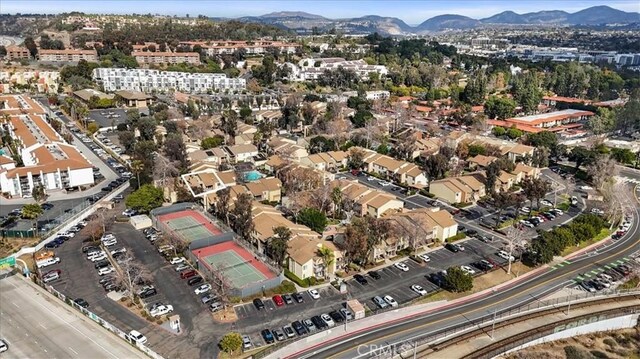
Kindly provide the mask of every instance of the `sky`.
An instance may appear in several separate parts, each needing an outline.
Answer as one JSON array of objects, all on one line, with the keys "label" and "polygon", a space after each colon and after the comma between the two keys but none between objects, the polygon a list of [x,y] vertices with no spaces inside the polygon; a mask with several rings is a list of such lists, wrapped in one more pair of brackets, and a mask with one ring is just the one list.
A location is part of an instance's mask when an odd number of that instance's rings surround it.
[{"label": "sky", "polygon": [[605,5],[621,10],[640,12],[640,0],[612,0],[608,1],[588,0],[492,0],[450,0],[446,1],[434,0],[341,0],[312,0],[302,1],[296,0],[264,1],[245,0],[225,1],[203,0],[162,0],[158,1],[122,0],[1,0],[0,13],[4,14],[27,13],[56,13],[78,11],[89,13],[110,13],[125,14],[129,13],[191,16],[204,15],[214,17],[228,17],[257,16],[272,12],[283,11],[303,11],[331,18],[343,18],[373,15],[396,17],[411,25],[418,24],[431,17],[444,14],[457,14],[479,19],[509,10],[521,13],[548,10],[561,10],[573,12],[592,6]]}]

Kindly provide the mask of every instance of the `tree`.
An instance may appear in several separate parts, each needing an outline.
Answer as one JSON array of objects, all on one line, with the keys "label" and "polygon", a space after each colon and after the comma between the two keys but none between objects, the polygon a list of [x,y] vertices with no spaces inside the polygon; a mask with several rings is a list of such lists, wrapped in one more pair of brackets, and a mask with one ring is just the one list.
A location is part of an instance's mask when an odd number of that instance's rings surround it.
[{"label": "tree", "polygon": [[492,119],[496,119],[503,120],[509,118],[513,116],[515,112],[516,104],[514,100],[504,97],[491,96],[486,102],[484,106],[484,111],[488,118]]},{"label": "tree", "polygon": [[154,187],[153,185],[147,184],[132,193],[127,197],[126,202],[127,207],[129,207],[139,211],[143,213],[149,213],[153,209],[161,206],[164,200],[163,191],[161,188]]},{"label": "tree", "polygon": [[267,252],[271,258],[275,261],[277,265],[281,265],[286,257],[289,247],[288,243],[292,235],[290,229],[284,226],[279,226],[273,229],[274,234],[269,240],[267,247]]},{"label": "tree", "polygon": [[313,208],[305,208],[299,213],[297,217],[297,221],[305,225],[311,229],[319,233],[323,232],[328,222],[327,218],[325,213],[317,209]]},{"label": "tree", "polygon": [[337,219],[341,218],[343,197],[340,187],[334,187],[331,192],[331,198],[334,205],[334,218],[338,218]]},{"label": "tree", "polygon": [[230,194],[230,187],[226,187],[216,192],[217,200],[215,204],[215,208],[216,214],[220,219],[224,220],[225,224],[229,225],[229,215],[230,199],[231,201]]},{"label": "tree", "polygon": [[425,162],[425,167],[428,177],[430,181],[444,178],[449,164],[449,159],[441,154],[436,154],[428,157]]},{"label": "tree", "polygon": [[224,335],[221,339],[219,345],[221,350],[228,354],[234,354],[240,350],[243,342],[240,334],[235,332],[231,332]]},{"label": "tree", "polygon": [[640,117],[640,91],[636,90],[631,96],[629,100],[617,113],[615,120],[615,128],[622,131],[623,133],[628,134],[632,133],[636,131],[640,130],[640,121],[638,120]]},{"label": "tree", "polygon": [[24,41],[24,45],[29,51],[32,58],[36,58],[38,53],[38,47],[33,38],[31,37],[26,37]]},{"label": "tree", "polygon": [[558,142],[557,137],[553,132],[547,131],[540,131],[542,132],[528,134],[526,141],[529,145],[536,147],[546,147],[553,151],[556,146]]},{"label": "tree", "polygon": [[571,151],[569,155],[569,160],[575,162],[576,164],[575,168],[578,169],[582,166],[581,165],[594,159],[596,155],[594,151],[581,146],[575,146]]},{"label": "tree", "polygon": [[42,184],[38,184],[33,187],[31,195],[37,203],[41,203],[45,201],[47,197],[47,194],[43,185]]},{"label": "tree", "polygon": [[521,183],[521,185],[524,195],[531,201],[532,205],[535,200],[538,209],[540,206],[540,200],[545,197],[547,193],[551,191],[551,187],[550,183],[540,178],[525,178]]},{"label": "tree", "polygon": [[346,263],[350,263],[354,262],[362,264],[366,264],[367,244],[367,234],[363,218],[354,218],[352,222],[346,226],[344,240],[341,244],[342,249],[344,250]]},{"label": "tree", "polygon": [[335,259],[334,251],[327,247],[323,245],[317,249],[316,254],[322,261],[322,267],[323,267],[322,271],[325,278],[329,277],[328,276],[327,269],[334,263]]},{"label": "tree", "polygon": [[302,116],[304,120],[305,125],[309,125],[313,124],[315,119],[318,114],[318,111],[308,102],[304,102],[301,109]]},{"label": "tree", "polygon": [[164,143],[164,152],[168,159],[179,163],[179,169],[182,171],[186,171],[189,166],[189,159],[187,155],[186,149],[186,145],[184,144],[182,135],[175,133],[168,135]]},{"label": "tree", "polygon": [[312,154],[333,151],[337,149],[335,141],[331,139],[329,139],[324,136],[316,136],[311,139],[309,143],[309,152]]},{"label": "tree", "polygon": [[223,144],[224,140],[222,137],[218,136],[213,136],[215,137],[210,137],[204,138],[201,142],[201,147],[204,151],[205,150],[217,147]]},{"label": "tree", "polygon": [[37,218],[44,212],[42,208],[39,204],[27,204],[22,207],[22,209],[21,214],[22,218],[35,220]]},{"label": "tree", "polygon": [[636,159],[637,155],[632,152],[631,150],[624,148],[612,148],[611,151],[611,157],[617,161],[618,163],[625,164],[633,164]]},{"label": "tree", "polygon": [[153,278],[146,268],[137,261],[127,252],[122,260],[119,261],[119,266],[123,275],[118,277],[120,283],[126,287],[129,298],[133,303],[137,292],[135,287],[141,283],[150,283]]},{"label": "tree", "polygon": [[473,278],[459,267],[454,267],[447,269],[447,273],[444,277],[444,285],[446,289],[452,292],[463,292],[470,291],[473,287]]},{"label": "tree", "polygon": [[596,115],[589,118],[586,123],[586,127],[590,130],[596,135],[601,135],[613,131],[616,125],[615,120],[615,112],[609,109],[603,107],[599,107],[597,111]]},{"label": "tree", "polygon": [[356,148],[351,148],[349,152],[348,163],[348,167],[352,169],[356,169],[359,170],[363,168],[364,164],[364,159],[365,153],[362,149]]},{"label": "tree", "polygon": [[483,103],[488,91],[487,88],[487,79],[485,73],[481,71],[473,76],[470,77],[461,95],[461,100],[471,105],[479,105]]},{"label": "tree", "polygon": [[513,77],[511,92],[515,101],[521,106],[523,112],[527,114],[535,113],[542,98],[542,92],[540,89],[540,81],[536,73],[532,71],[527,72]]},{"label": "tree", "polygon": [[136,175],[136,186],[138,190],[141,186],[140,178],[140,174],[144,171],[144,162],[140,160],[133,160],[131,163],[130,167],[132,172]]},{"label": "tree", "polygon": [[616,165],[615,160],[608,155],[599,155],[586,167],[586,171],[587,175],[591,178],[591,182],[597,190],[601,190],[606,182],[616,175]]},{"label": "tree", "polygon": [[228,136],[232,138],[236,136],[237,127],[238,125],[237,120],[238,114],[234,111],[230,110],[225,112],[221,118],[221,122],[220,127],[223,132]]},{"label": "tree", "polygon": [[500,165],[496,160],[487,166],[485,174],[486,179],[485,184],[486,189],[489,194],[493,194],[495,191],[495,187],[496,181],[499,175],[501,170]]},{"label": "tree", "polygon": [[141,140],[153,140],[156,130],[157,122],[151,117],[146,117],[141,119],[137,123],[137,127],[140,133]]},{"label": "tree", "polygon": [[252,114],[252,111],[250,107],[246,106],[242,106],[239,112],[240,117],[242,120],[246,122]]},{"label": "tree", "polygon": [[140,114],[138,109],[130,109],[126,111],[126,115],[127,125],[128,125],[130,129],[136,128],[139,120],[140,120]]},{"label": "tree", "polygon": [[136,140],[134,132],[130,131],[119,131],[118,134],[118,138],[121,145],[123,147],[124,153],[128,154],[132,154],[136,143]]},{"label": "tree", "polygon": [[253,195],[246,193],[242,193],[237,197],[234,208],[231,211],[231,226],[245,241],[249,241],[254,227],[252,215]]},{"label": "tree", "polygon": [[496,214],[496,227],[498,226],[500,219],[502,215],[503,211],[509,208],[518,204],[519,202],[517,198],[516,199],[517,195],[511,192],[505,191],[500,192],[494,192],[491,197],[493,202],[494,207],[498,210]]}]

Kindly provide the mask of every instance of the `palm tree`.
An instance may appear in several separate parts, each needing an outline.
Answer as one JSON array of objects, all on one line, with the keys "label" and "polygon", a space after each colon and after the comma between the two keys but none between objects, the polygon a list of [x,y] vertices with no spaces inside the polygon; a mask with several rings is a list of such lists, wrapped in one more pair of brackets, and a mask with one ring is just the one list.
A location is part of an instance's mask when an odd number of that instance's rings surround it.
[{"label": "palm tree", "polygon": [[331,198],[334,204],[334,218],[339,219],[337,218],[341,218],[342,204],[342,193],[340,187],[336,187],[332,189]]},{"label": "palm tree", "polygon": [[140,174],[144,169],[144,163],[140,160],[133,160],[131,164],[131,170],[136,174],[137,178],[137,189],[141,188],[140,187]]},{"label": "palm tree", "polygon": [[316,255],[322,260],[323,264],[323,274],[326,279],[327,277],[327,272],[329,267],[333,264],[335,260],[335,256],[333,250],[323,245],[317,249]]}]

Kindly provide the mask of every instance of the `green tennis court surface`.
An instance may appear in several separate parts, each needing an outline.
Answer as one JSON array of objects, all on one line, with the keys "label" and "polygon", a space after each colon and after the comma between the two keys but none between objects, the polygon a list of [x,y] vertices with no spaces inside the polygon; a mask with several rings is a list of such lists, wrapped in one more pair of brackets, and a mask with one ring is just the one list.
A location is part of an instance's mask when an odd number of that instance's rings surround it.
[{"label": "green tennis court surface", "polygon": [[267,279],[267,277],[259,271],[252,265],[254,258],[248,261],[243,258],[233,250],[228,250],[221,252],[204,257],[204,260],[211,266],[213,270],[217,269],[224,273],[224,277],[228,278],[234,288],[242,288],[248,284]]},{"label": "green tennis court surface", "polygon": [[204,225],[192,217],[186,216],[165,221],[165,222],[171,229],[180,234],[183,238],[189,242],[193,241],[212,237],[214,234],[207,229]]}]

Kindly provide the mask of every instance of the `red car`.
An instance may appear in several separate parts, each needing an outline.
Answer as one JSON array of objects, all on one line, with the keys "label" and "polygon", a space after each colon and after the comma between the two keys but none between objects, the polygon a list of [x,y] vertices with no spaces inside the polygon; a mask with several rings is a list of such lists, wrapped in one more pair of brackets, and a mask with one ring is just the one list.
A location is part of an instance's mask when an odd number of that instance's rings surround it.
[{"label": "red car", "polygon": [[283,306],[285,303],[283,299],[280,295],[276,295],[272,297],[272,299],[276,305],[277,306]]}]

